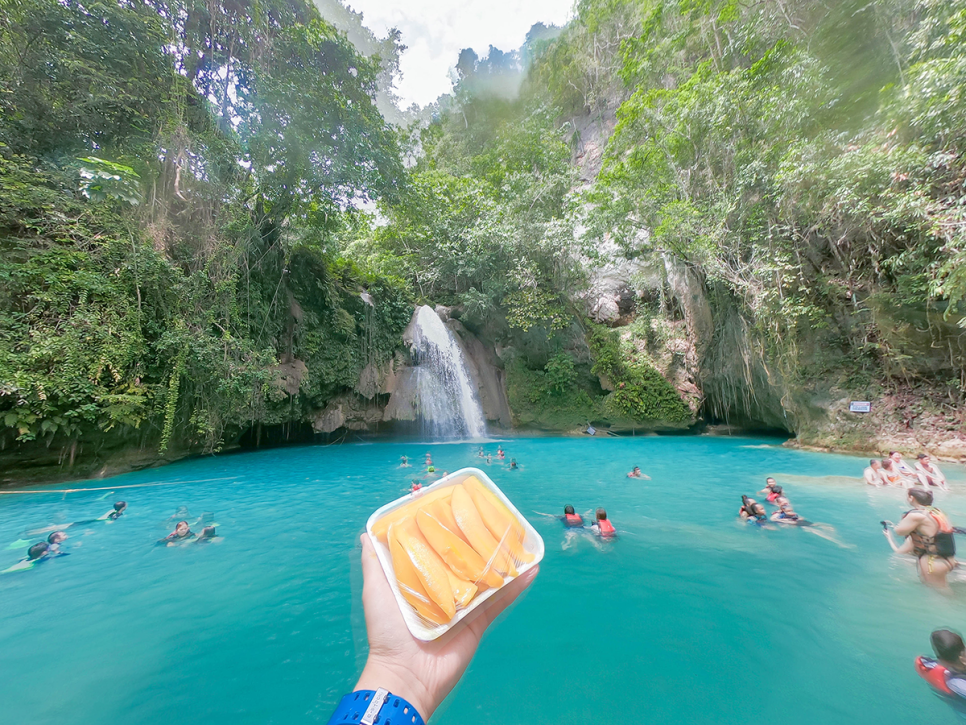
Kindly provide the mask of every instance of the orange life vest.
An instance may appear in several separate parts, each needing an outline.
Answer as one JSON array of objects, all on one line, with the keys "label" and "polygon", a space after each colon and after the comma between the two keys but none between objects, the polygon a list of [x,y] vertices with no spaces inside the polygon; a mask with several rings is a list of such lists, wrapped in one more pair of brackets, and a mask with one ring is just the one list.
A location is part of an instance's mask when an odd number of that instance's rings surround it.
[{"label": "orange life vest", "polygon": [[597,523],[601,536],[606,536],[613,535],[616,531],[610,521],[606,519],[599,519]]},{"label": "orange life vest", "polygon": [[579,526],[583,524],[583,521],[580,515],[574,514],[566,514],[565,517],[566,524],[569,526]]},{"label": "orange life vest", "polygon": [[949,671],[944,667],[934,660],[920,656],[915,659],[915,666],[918,674],[931,685],[934,689],[943,694],[950,695],[954,694],[947,684],[947,675]]}]

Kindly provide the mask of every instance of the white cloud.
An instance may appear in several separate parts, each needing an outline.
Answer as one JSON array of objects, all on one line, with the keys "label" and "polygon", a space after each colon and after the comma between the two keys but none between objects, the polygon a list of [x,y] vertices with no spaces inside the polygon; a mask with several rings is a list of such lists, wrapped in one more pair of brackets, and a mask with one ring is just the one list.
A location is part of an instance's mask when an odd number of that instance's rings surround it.
[{"label": "white cloud", "polygon": [[384,37],[390,28],[397,27],[402,33],[402,42],[408,47],[401,59],[402,79],[397,90],[404,107],[414,102],[422,106],[432,102],[440,95],[451,90],[450,69],[454,67],[461,49],[471,47],[482,56],[491,44],[505,51],[514,50],[522,44],[529,29],[535,23],[563,25],[570,15],[573,0],[477,0],[472,3],[461,3],[450,0],[350,0],[351,9],[364,14],[364,24],[378,36]]}]

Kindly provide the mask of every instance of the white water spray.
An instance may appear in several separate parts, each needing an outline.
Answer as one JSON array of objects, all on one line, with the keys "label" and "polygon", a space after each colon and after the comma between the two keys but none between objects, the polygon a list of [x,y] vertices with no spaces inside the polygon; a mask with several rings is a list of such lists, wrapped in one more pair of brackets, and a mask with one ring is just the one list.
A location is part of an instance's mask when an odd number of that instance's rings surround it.
[{"label": "white water spray", "polygon": [[482,410],[466,368],[461,349],[454,336],[431,307],[423,306],[416,309],[412,335],[412,353],[415,364],[417,414],[434,438],[482,438],[486,436],[486,425]]}]

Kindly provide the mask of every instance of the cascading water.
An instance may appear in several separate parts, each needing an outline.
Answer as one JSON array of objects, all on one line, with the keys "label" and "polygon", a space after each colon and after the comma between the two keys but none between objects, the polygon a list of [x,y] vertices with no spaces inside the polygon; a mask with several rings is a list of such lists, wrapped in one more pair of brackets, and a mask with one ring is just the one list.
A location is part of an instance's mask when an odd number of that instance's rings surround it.
[{"label": "cascading water", "polygon": [[412,354],[415,365],[417,413],[430,435],[436,438],[482,438],[486,436],[486,425],[482,410],[466,368],[462,352],[454,336],[431,307],[422,305],[415,311],[412,335]]}]

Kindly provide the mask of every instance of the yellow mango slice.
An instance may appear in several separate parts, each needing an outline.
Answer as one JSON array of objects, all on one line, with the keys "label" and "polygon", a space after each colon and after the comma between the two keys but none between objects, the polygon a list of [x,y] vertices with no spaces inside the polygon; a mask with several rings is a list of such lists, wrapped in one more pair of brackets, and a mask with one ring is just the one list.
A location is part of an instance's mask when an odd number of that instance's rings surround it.
[{"label": "yellow mango slice", "polygon": [[419,579],[430,599],[442,610],[449,621],[455,614],[455,598],[447,574],[447,567],[437,553],[427,542],[412,519],[407,519],[392,526],[399,543],[407,554]]},{"label": "yellow mango slice", "polygon": [[448,568],[447,572],[454,595],[456,605],[461,608],[467,607],[478,591],[478,587],[474,584],[452,573]]},{"label": "yellow mango slice", "polygon": [[[472,499],[485,525],[495,539],[502,542],[512,555],[515,561],[527,563],[533,561],[534,556],[523,549],[522,542],[525,535],[525,530],[516,518],[501,502],[498,508],[492,501],[500,501],[473,476],[463,484],[469,492]],[[484,491],[492,495],[487,496]]]},{"label": "yellow mango slice", "polygon": [[452,492],[451,486],[425,493],[399,508],[390,512],[373,524],[372,532],[382,543],[387,543],[388,530],[391,525],[413,517],[418,509],[438,501],[448,501]]},{"label": "yellow mango slice", "polygon": [[493,588],[501,587],[504,579],[491,568],[487,568],[486,562],[470,545],[426,511],[422,510],[416,516],[417,525],[429,543],[456,575],[467,581]]},{"label": "yellow mango slice", "polygon": [[399,588],[403,596],[416,612],[433,623],[444,624],[449,621],[443,611],[435,604],[430,599],[418,577],[409,557],[395,535],[396,531],[393,526],[388,533],[388,544]]},{"label": "yellow mango slice", "polygon": [[455,534],[468,544],[465,536],[459,528],[453,515],[449,499],[445,501],[440,500],[433,502],[428,506],[424,506],[420,510],[428,513],[452,533]]},{"label": "yellow mango slice", "polygon": [[513,564],[508,550],[502,548],[486,527],[468,492],[462,485],[454,486],[451,501],[453,514],[459,527],[465,535],[470,544],[485,561],[493,563],[493,567],[499,572],[512,577],[516,576],[517,572]]}]

